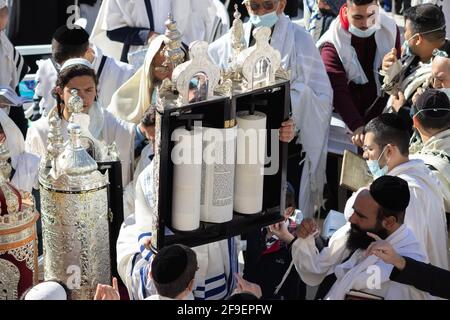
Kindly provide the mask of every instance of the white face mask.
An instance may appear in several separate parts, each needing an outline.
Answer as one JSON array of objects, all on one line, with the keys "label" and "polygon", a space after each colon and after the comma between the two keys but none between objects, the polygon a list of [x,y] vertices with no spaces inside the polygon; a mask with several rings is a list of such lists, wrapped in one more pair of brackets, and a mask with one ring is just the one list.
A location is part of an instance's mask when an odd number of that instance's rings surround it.
[{"label": "white face mask", "polygon": [[365,30],[362,30],[350,24],[349,26],[349,30],[348,31],[354,35],[361,38],[367,38],[372,36],[379,28],[375,26],[373,26]]}]

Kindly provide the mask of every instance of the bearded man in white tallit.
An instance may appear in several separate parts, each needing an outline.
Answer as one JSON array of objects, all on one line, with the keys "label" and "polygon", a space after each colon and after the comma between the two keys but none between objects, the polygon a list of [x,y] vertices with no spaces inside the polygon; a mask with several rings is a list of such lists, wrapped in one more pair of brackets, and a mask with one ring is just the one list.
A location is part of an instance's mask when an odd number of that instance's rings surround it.
[{"label": "bearded man in white tallit", "polygon": [[400,178],[392,176],[383,176],[374,181],[369,189],[364,189],[359,193],[353,206],[353,213],[348,223],[337,231],[332,237],[328,246],[319,251],[315,244],[314,231],[318,229],[313,220],[307,219],[301,223],[298,233],[299,238],[292,243],[292,255],[295,266],[304,282],[312,286],[320,285],[317,298],[332,300],[347,300],[352,292],[359,291],[388,300],[409,299],[427,299],[432,298],[427,294],[412,287],[390,281],[389,276],[394,266],[385,263],[376,256],[366,256],[365,251],[374,239],[368,232],[377,236],[389,242],[399,254],[412,258],[419,261],[428,262],[426,255],[413,233],[403,222],[405,210],[409,203],[410,194],[407,182]]}]

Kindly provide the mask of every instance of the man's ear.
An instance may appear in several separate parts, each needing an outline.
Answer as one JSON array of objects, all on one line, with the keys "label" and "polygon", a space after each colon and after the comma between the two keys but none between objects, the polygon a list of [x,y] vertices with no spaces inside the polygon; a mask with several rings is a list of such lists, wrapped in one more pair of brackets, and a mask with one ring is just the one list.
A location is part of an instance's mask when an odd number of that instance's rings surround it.
[{"label": "man's ear", "polygon": [[195,281],[195,276],[189,283],[188,287],[187,288],[189,292],[192,292],[195,288],[194,289]]},{"label": "man's ear", "polygon": [[389,231],[393,229],[398,222],[396,217],[392,216],[390,216],[383,219],[382,224],[382,225],[385,229],[389,230]]},{"label": "man's ear", "polygon": [[55,92],[60,98],[62,103],[64,103],[63,90],[63,89],[58,86],[55,88]]}]

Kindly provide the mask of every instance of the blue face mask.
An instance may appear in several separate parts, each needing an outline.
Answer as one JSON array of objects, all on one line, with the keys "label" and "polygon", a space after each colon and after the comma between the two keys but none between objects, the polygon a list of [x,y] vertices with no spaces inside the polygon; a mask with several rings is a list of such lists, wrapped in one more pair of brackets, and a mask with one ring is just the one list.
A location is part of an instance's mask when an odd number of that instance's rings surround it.
[{"label": "blue face mask", "polygon": [[362,30],[350,24],[349,29],[348,31],[354,35],[361,38],[367,38],[373,35],[379,28],[373,26],[365,30]]},{"label": "blue face mask", "polygon": [[416,34],[411,37],[403,42],[402,47],[402,51],[404,56],[410,56],[414,55],[408,42],[419,34]]},{"label": "blue face mask", "polygon": [[388,168],[387,164],[382,168],[380,168],[379,161],[383,154],[385,150],[385,147],[377,160],[366,160],[366,162],[371,173],[374,178],[375,179],[376,179],[387,174],[388,170]]},{"label": "blue face mask", "polygon": [[249,21],[256,27],[267,27],[272,28],[277,22],[279,18],[275,9],[275,11],[260,16],[249,13],[250,17]]}]

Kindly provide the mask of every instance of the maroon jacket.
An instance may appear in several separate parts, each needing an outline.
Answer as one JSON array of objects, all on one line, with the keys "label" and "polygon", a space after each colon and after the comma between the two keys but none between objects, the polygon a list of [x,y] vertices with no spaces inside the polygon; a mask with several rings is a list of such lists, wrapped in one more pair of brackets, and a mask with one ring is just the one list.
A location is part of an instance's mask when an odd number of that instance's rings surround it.
[{"label": "maroon jacket", "polygon": [[[334,95],[333,102],[334,109],[340,114],[346,124],[352,131],[366,124],[381,113],[387,102],[389,96],[381,97],[374,106],[366,115],[367,111],[377,97],[377,90],[373,68],[376,50],[376,44],[374,35],[368,38],[360,38],[352,35],[351,44],[355,49],[360,63],[369,81],[367,84],[359,85],[348,81],[344,67],[333,44],[327,42],[321,46],[320,51],[327,72],[332,86]],[[399,59],[401,50],[399,31],[397,27],[396,46]]]}]

